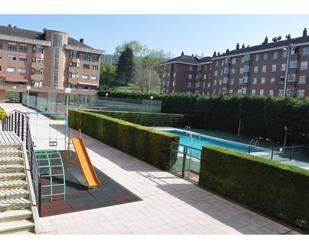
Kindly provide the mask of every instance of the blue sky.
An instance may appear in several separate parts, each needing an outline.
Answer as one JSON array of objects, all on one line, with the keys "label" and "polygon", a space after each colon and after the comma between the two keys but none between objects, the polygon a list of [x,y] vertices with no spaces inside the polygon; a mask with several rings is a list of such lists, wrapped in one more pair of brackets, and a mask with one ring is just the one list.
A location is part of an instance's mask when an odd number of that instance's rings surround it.
[{"label": "blue sky", "polygon": [[304,16],[298,15],[281,16],[277,15],[268,16],[262,15],[252,15],[248,16],[244,15],[0,15],[0,24],[4,25],[11,24],[21,28],[37,30],[43,30],[44,27],[68,32],[71,36],[78,39],[84,37],[86,43],[96,48],[102,49],[109,53],[113,53],[116,46],[125,41],[136,40],[154,49],[162,49],[167,52],[171,52],[172,56],[178,56],[183,50],[186,54],[211,55],[214,50],[224,52],[227,48],[233,49],[238,41],[240,44],[253,45],[260,44],[266,35],[270,38],[280,35],[284,37],[286,34],[291,33],[292,37],[301,36],[303,28],[307,27],[309,32],[309,15]]}]

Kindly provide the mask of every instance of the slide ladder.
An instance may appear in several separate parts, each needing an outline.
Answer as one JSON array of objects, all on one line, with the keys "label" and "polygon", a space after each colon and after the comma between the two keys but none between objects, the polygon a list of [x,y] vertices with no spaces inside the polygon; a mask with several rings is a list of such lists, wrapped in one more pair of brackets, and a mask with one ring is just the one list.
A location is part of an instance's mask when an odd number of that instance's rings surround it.
[{"label": "slide ladder", "polygon": [[85,146],[84,141],[81,135],[81,131],[79,129],[80,135],[76,138],[72,138],[72,142],[75,150],[75,152],[79,161],[81,169],[84,175],[86,181],[88,185],[88,188],[92,188],[99,187],[101,183],[92,164],[88,154]]}]

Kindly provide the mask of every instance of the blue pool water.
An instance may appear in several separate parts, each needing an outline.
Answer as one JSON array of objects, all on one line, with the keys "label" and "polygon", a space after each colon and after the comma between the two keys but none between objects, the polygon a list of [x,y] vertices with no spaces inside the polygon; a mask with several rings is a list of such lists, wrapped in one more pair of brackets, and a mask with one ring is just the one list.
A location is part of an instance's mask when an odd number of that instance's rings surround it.
[{"label": "blue pool water", "polygon": [[[198,149],[197,150],[192,152],[194,154],[201,154],[198,150],[202,150],[202,146],[215,146],[233,150],[247,153],[249,150],[249,145],[244,144],[235,142],[228,140],[221,139],[214,137],[203,135],[198,133],[194,133],[182,130],[176,129],[163,129],[165,130],[160,130],[162,131],[177,135],[180,137],[180,144],[183,145],[192,147],[196,149]],[[254,148],[250,148],[251,153],[252,152],[256,152],[260,150],[256,147]],[[192,135],[192,140],[191,137],[191,133]]]}]

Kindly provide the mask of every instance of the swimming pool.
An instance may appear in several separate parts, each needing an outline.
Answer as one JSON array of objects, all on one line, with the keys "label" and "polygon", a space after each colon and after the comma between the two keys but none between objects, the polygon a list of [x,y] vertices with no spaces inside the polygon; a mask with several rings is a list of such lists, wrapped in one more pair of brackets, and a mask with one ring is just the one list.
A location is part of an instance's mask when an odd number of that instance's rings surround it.
[{"label": "swimming pool", "polygon": [[[215,146],[233,150],[241,152],[248,153],[249,151],[249,145],[219,138],[205,135],[198,133],[183,130],[179,129],[159,129],[162,131],[173,134],[178,135],[180,138],[180,144],[186,146],[192,147],[198,150],[201,150],[203,146]],[[250,152],[259,152],[263,150],[261,149],[263,148],[250,146]],[[198,154],[196,151],[194,154]]]}]

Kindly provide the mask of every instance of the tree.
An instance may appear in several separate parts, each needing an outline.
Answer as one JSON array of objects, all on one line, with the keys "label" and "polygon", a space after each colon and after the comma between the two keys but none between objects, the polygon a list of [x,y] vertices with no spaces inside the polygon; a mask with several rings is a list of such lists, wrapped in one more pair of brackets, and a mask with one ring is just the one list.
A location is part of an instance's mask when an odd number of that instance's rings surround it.
[{"label": "tree", "polygon": [[112,64],[102,63],[100,67],[100,86],[106,86],[111,87],[115,84],[116,70],[116,66]]},{"label": "tree", "polygon": [[117,66],[116,75],[116,81],[121,84],[127,85],[132,79],[134,71],[134,65],[133,54],[133,50],[128,46],[127,46],[124,51],[121,52]]}]

